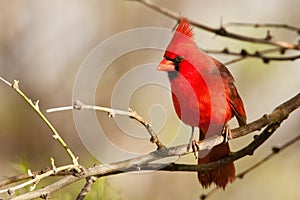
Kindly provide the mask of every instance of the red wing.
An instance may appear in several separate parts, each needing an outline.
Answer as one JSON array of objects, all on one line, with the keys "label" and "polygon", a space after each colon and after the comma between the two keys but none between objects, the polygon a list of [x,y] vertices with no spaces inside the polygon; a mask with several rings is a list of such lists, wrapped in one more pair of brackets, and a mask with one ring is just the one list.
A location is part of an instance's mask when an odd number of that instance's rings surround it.
[{"label": "red wing", "polygon": [[223,64],[218,61],[214,59],[215,62],[222,77],[224,83],[226,87],[224,88],[226,89],[227,101],[228,101],[233,112],[238,121],[240,127],[241,126],[246,124],[246,115],[243,102],[242,101],[241,97],[240,97],[234,84],[234,79],[229,71]]}]

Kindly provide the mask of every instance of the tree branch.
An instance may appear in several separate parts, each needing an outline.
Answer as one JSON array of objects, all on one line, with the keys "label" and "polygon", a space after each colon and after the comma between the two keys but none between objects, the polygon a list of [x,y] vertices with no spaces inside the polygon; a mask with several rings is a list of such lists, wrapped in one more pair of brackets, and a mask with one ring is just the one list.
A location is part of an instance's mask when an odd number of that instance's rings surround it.
[{"label": "tree branch", "polygon": [[[285,41],[279,41],[275,40],[267,33],[266,37],[262,38],[256,38],[238,34],[228,31],[222,26],[219,28],[213,28],[205,25],[193,20],[190,20],[190,23],[194,26],[206,31],[214,33],[217,35],[234,39],[253,43],[266,44],[280,47],[286,49],[291,49],[300,50],[300,46],[299,44],[295,44],[289,43]],[[160,13],[165,15],[178,21],[182,18],[182,15],[169,9],[157,5],[150,0],[131,0],[140,3]]]},{"label": "tree branch", "polygon": [[222,49],[224,50],[206,50],[206,52],[214,54],[223,54],[227,55],[240,56],[242,60],[248,57],[257,58],[261,59],[264,63],[268,63],[271,61],[293,61],[300,58],[300,55],[284,56],[265,56],[263,52],[259,51],[257,51],[253,53],[249,53],[247,50],[243,49],[239,52],[235,52],[231,51],[227,48]]},{"label": "tree branch", "polygon": [[128,111],[124,111],[115,109],[98,106],[88,105],[86,105],[82,102],[78,100],[77,99],[74,103],[73,107],[71,106],[61,107],[48,109],[46,110],[48,113],[66,110],[73,110],[71,109],[80,110],[92,110],[104,112],[108,113],[109,118],[110,117],[115,117],[115,115],[127,116],[135,120],[144,126],[150,135],[150,142],[154,143],[156,144],[158,149],[165,147],[158,137],[154,130],[152,129],[151,124],[150,124],[139,115],[138,116],[137,112],[130,108],[128,108]]},{"label": "tree branch", "polygon": [[92,187],[93,183],[96,183],[94,182],[98,179],[96,178],[98,177],[92,176],[86,178],[86,183],[78,195],[76,199],[77,200],[83,200],[88,193]]},{"label": "tree branch", "polygon": [[300,28],[293,26],[285,24],[266,23],[253,23],[237,22],[231,22],[224,25],[225,26],[227,27],[232,26],[246,27],[261,28],[282,28],[288,30],[294,31],[300,34]]},{"label": "tree branch", "polygon": [[[6,186],[21,181],[26,181],[8,188],[0,189],[0,194],[7,192],[13,197],[15,190],[31,185],[32,191],[40,180],[50,176],[62,174],[66,176],[60,180],[43,188],[14,197],[11,199],[31,199],[39,197],[45,199],[49,197],[51,193],[86,177],[86,183],[78,195],[77,199],[83,199],[91,189],[93,183],[100,177],[118,174],[126,173],[130,171],[153,170],[199,172],[206,173],[211,170],[218,168],[248,155],[252,155],[256,149],[262,145],[280,126],[283,121],[288,118],[291,113],[300,107],[300,93],[276,108],[271,114],[266,114],[257,120],[246,125],[232,130],[229,139],[234,139],[264,128],[259,135],[255,136],[254,140],[250,144],[238,151],[234,152],[220,160],[206,164],[199,165],[170,163],[168,164],[154,164],[153,161],[157,161],[164,158],[174,156],[182,156],[193,152],[191,148],[188,152],[187,149],[187,144],[171,147],[165,147],[160,141],[149,123],[147,122],[133,110],[129,108],[127,112],[98,106],[84,105],[81,101],[76,101],[73,106],[69,106],[63,108],[49,109],[48,112],[63,110],[75,109],[79,110],[86,109],[96,110],[108,113],[109,117],[113,117],[116,115],[124,115],[136,120],[144,126],[150,135],[150,141],[156,144],[158,149],[147,154],[119,162],[107,164],[100,164],[84,170],[81,169],[78,160],[52,125],[39,109],[39,101],[33,102],[19,89],[18,80],[12,84],[1,77],[0,80],[11,87],[28,103],[47,125],[52,132],[53,138],[57,140],[64,148],[73,161],[73,164],[59,167],[55,167],[53,161],[52,168],[40,173],[28,171],[29,174],[10,177],[0,181],[0,186]],[[268,31],[265,37],[261,38],[251,37],[229,31],[224,27],[233,26],[249,26],[257,28],[261,27],[282,28],[300,33],[300,29],[289,25],[279,24],[230,23],[215,28],[191,20],[191,24],[203,30],[225,37],[248,42],[275,46],[277,50],[283,54],[288,49],[300,51],[300,40],[297,44],[276,40]],[[271,61],[283,61],[300,59],[300,55],[284,56],[266,56],[267,51],[258,51],[251,53],[243,49],[239,52],[230,51],[226,48],[220,51],[210,50],[209,53],[218,53],[231,55],[240,57],[230,62],[235,62],[249,57],[262,59],[265,64]],[[274,147],[272,153],[248,169],[237,175],[238,178],[242,178],[248,173],[256,168],[268,160],[280,151],[300,140],[300,135],[280,147]],[[150,0],[134,0],[154,10],[178,21],[183,17],[178,13],[155,4]],[[216,135],[202,141],[198,141],[199,151],[209,150],[215,146],[222,143],[225,138],[221,135]],[[213,193],[201,196],[201,199],[205,199]],[[81,173],[75,175],[70,170]]]},{"label": "tree branch", "polygon": [[14,83],[12,84],[8,81],[1,77],[0,76],[0,80],[12,88],[25,100],[27,104],[29,104],[38,115],[48,127],[51,131],[52,133],[52,137],[60,143],[72,160],[74,165],[78,165],[79,166],[78,162],[78,158],[76,157],[68,146],[58,132],[51,123],[40,110],[39,107],[39,100],[38,100],[35,102],[34,102],[29,98],[25,95],[19,87],[19,82],[18,80],[14,80]]},{"label": "tree branch", "polygon": [[242,172],[236,175],[236,177],[241,179],[247,174],[255,169],[270,159],[280,152],[281,152],[287,148],[288,147],[294,144],[300,140],[300,133],[299,135],[290,140],[286,143],[283,145],[279,147],[274,147],[272,148],[272,152],[260,161],[251,167]]},{"label": "tree branch", "polygon": [[257,120],[246,125],[232,130],[231,133],[231,137],[234,138],[242,136],[254,131],[261,130],[261,128],[265,127],[266,125],[274,123],[278,121],[282,121],[288,117],[291,112],[292,114],[292,112],[300,107],[300,93],[299,93],[289,100],[285,102],[276,108],[274,110],[271,114],[266,114]]},{"label": "tree branch", "polygon": [[43,179],[52,175],[53,175],[58,172],[67,170],[69,171],[78,168],[78,166],[76,165],[65,165],[67,166],[63,166],[53,169],[47,171],[47,172],[40,174],[34,174],[30,172],[32,171],[28,171],[28,176],[32,178],[30,180],[12,187],[7,188],[3,189],[0,190],[0,194],[4,193],[8,193],[12,195],[14,194],[16,190],[23,188],[29,185],[33,185],[31,186],[31,190],[34,190],[38,182]]},{"label": "tree branch", "polygon": [[[288,147],[294,144],[300,140],[300,135],[297,136],[280,147],[273,147],[272,149],[272,153],[271,153],[261,160],[249,168],[244,171],[243,171],[236,175],[236,179],[237,178],[241,179],[245,177],[245,175],[262,165],[262,164],[266,162],[275,156],[275,155],[284,150]],[[201,200],[204,200],[209,198],[217,192],[220,191],[216,186],[215,188],[211,190],[211,191],[206,194],[202,194],[200,197]]]},{"label": "tree branch", "polygon": [[[230,139],[243,136],[251,132],[262,129],[263,127],[267,126],[248,146],[218,161],[202,165],[187,165],[175,164],[163,165],[151,164],[150,162],[159,160],[166,157],[173,156],[180,156],[193,152],[186,152],[187,144],[173,147],[163,148],[135,158],[111,164],[101,164],[87,169],[83,175],[75,177],[76,176],[68,176],[63,179],[44,188],[21,195],[12,199],[29,199],[38,197],[58,190],[63,187],[86,177],[95,176],[99,177],[128,172],[129,171],[136,171],[154,169],[161,166],[160,170],[177,171],[199,171],[205,173],[210,170],[214,169],[238,159],[239,159],[247,155],[252,155],[254,151],[276,131],[284,120],[288,118],[289,114],[300,107],[300,93],[274,109],[272,113],[264,115],[263,117],[251,123],[239,128],[233,129]],[[215,136],[199,142],[200,150],[212,148],[211,144],[216,144],[224,138],[221,136]]]}]

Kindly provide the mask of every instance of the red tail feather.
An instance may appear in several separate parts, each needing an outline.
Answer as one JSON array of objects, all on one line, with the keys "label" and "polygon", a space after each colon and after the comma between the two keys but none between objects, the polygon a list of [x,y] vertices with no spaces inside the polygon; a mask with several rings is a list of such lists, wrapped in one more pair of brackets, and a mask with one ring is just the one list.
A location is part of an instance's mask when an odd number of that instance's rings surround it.
[{"label": "red tail feather", "polygon": [[[212,183],[215,183],[217,187],[224,189],[229,182],[233,182],[235,178],[235,168],[233,163],[231,163],[224,166],[214,170],[209,171],[207,174],[199,173],[198,174],[198,178],[201,184],[204,188],[208,188]],[[226,156],[230,153],[230,151],[228,143],[223,143],[213,148],[206,156],[202,158],[199,156],[198,160],[198,164],[206,164],[210,162],[216,161]]]}]

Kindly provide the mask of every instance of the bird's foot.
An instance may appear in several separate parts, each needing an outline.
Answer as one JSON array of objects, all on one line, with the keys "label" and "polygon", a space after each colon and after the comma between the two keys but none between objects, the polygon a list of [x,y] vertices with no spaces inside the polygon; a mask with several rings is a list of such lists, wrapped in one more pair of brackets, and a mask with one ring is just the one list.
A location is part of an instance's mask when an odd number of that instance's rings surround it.
[{"label": "bird's foot", "polygon": [[192,139],[188,145],[187,148],[187,152],[190,152],[191,148],[194,154],[196,160],[197,158],[197,153],[199,150],[200,149],[198,141],[197,141],[194,139]]},{"label": "bird's foot", "polygon": [[228,124],[225,124],[222,130],[221,134],[224,138],[224,141],[226,144],[231,136],[231,132],[230,128]]}]

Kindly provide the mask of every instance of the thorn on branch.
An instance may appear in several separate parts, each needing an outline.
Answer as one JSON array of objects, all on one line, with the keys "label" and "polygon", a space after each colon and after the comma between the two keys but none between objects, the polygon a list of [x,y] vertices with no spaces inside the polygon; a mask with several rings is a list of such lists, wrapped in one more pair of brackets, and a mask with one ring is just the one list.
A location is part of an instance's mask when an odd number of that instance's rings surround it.
[{"label": "thorn on branch", "polygon": [[270,59],[265,57],[262,58],[262,59],[265,64],[268,64],[270,61]]},{"label": "thorn on branch", "polygon": [[59,137],[56,135],[52,135],[52,137],[56,140],[58,140]]},{"label": "thorn on branch", "polygon": [[272,150],[273,153],[279,153],[281,149],[278,147],[273,147]]},{"label": "thorn on branch", "polygon": [[27,172],[28,176],[33,177],[34,179],[34,175],[30,169],[28,169]]},{"label": "thorn on branch", "polygon": [[254,136],[253,134],[253,138],[254,140],[257,139],[258,135],[256,133]]},{"label": "thorn on branch", "polygon": [[245,174],[246,173],[242,173],[237,176],[239,179],[243,179]]},{"label": "thorn on branch", "polygon": [[226,29],[222,26],[218,29],[217,28],[215,32],[217,35],[226,36],[227,34],[227,33]]},{"label": "thorn on branch", "polygon": [[19,80],[14,80],[14,82],[12,86],[14,89],[19,89]]},{"label": "thorn on branch", "polygon": [[261,53],[259,51],[255,51],[254,55],[258,57],[261,57]]},{"label": "thorn on branch", "polygon": [[229,50],[226,46],[222,51],[222,53],[227,54],[229,54]]},{"label": "thorn on branch", "polygon": [[110,118],[114,118],[116,114],[113,109],[111,112],[108,112],[108,117]]},{"label": "thorn on branch", "polygon": [[10,188],[7,190],[7,193],[11,196],[13,196],[15,193],[14,189]]},{"label": "thorn on branch", "polygon": [[37,100],[34,104],[37,110],[41,110],[39,108],[39,100]]},{"label": "thorn on branch", "polygon": [[267,34],[265,38],[266,41],[270,41],[273,37],[271,34],[270,29],[269,31],[268,29]]},{"label": "thorn on branch", "polygon": [[280,52],[281,55],[285,54],[286,50],[285,48],[281,48],[280,51]]},{"label": "thorn on branch", "polygon": [[246,57],[248,54],[248,52],[244,49],[242,49],[240,53],[241,56]]}]

